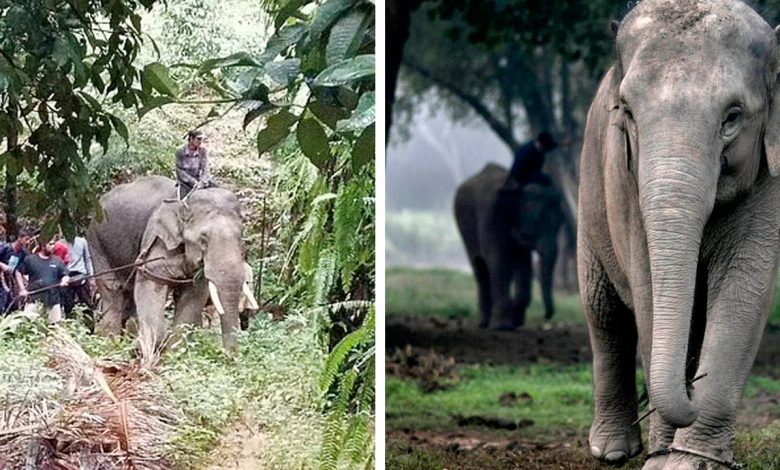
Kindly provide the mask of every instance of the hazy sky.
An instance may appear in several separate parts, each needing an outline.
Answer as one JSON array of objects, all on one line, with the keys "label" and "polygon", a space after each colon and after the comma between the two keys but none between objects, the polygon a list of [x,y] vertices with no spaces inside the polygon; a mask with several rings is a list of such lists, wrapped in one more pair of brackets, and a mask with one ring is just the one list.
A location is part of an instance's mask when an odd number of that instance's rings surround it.
[{"label": "hazy sky", "polygon": [[432,113],[427,109],[422,109],[415,116],[410,126],[410,139],[402,143],[394,134],[387,149],[386,180],[386,193],[387,209],[394,211],[405,209],[433,209],[449,211],[457,184],[482,169],[487,162],[495,162],[508,166],[511,161],[509,149],[480,119],[467,125],[454,124],[442,113]]}]

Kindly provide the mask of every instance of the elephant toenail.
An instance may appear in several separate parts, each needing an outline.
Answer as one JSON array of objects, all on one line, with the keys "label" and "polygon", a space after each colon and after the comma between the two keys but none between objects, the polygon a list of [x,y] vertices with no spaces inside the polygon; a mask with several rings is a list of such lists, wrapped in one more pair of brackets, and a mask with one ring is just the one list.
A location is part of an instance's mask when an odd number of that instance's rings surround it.
[{"label": "elephant toenail", "polygon": [[611,463],[615,463],[624,461],[628,458],[627,457],[626,453],[623,451],[614,451],[607,453],[605,457],[605,460]]},{"label": "elephant toenail", "polygon": [[591,452],[593,456],[598,457],[596,458],[601,457],[602,453],[601,449],[600,448],[596,446],[592,446],[591,448]]}]

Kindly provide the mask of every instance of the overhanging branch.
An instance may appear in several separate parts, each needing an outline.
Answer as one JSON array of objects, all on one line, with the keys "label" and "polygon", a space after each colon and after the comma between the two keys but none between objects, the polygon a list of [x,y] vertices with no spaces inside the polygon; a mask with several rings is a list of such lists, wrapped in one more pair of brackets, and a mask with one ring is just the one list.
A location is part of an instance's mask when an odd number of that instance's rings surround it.
[{"label": "overhanging branch", "polygon": [[402,64],[422,77],[432,82],[455,95],[471,107],[478,115],[484,119],[492,130],[509,146],[513,153],[521,146],[515,139],[511,129],[495,117],[489,109],[477,97],[466,92],[450,81],[437,76],[427,69],[404,57]]}]

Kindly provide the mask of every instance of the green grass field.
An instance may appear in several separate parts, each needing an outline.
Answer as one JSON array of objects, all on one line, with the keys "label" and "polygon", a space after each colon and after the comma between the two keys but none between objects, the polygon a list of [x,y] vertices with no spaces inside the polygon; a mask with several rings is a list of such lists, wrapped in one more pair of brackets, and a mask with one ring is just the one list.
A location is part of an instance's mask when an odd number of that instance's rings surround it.
[{"label": "green grass field", "polygon": [[[446,318],[477,318],[477,295],[476,284],[471,273],[441,269],[413,269],[396,267],[386,270],[386,315],[391,316],[409,315],[414,316],[436,316]],[[554,298],[556,311],[553,321],[569,324],[585,324],[578,294],[564,294],[556,292]],[[526,315],[528,325],[543,323],[543,307],[539,285],[535,282],[532,300]],[[769,317],[769,324],[780,327],[780,294],[776,294],[773,310]],[[780,286],[780,276],[777,284]]]},{"label": "green grass field", "polygon": [[[437,433],[470,431],[458,423],[464,416],[525,422],[515,431],[488,430],[500,437],[512,439],[529,439],[539,442],[577,441],[580,447],[573,451],[575,465],[591,461],[584,447],[592,417],[591,364],[568,366],[546,364],[516,366],[460,365],[455,368],[456,379],[445,382],[446,388],[433,392],[424,392],[413,379],[386,377],[386,426],[389,431],[402,430]],[[386,310],[389,317],[405,315],[476,319],[476,287],[470,273],[434,269],[420,270],[394,268],[386,272]],[[750,469],[780,469],[780,421],[772,418],[780,415],[780,365],[775,369],[756,372],[750,377],[739,413],[736,460]],[[504,468],[510,465],[495,452],[479,454],[482,464],[464,465],[462,452],[434,446],[421,446],[390,438],[387,447],[387,468],[399,469],[486,468]],[[585,323],[577,295],[556,296],[557,311],[553,322],[581,325]],[[530,326],[543,324],[541,304],[537,290],[527,316]],[[774,325],[780,325],[780,302],[776,302],[769,321]],[[511,392],[524,397],[511,403],[501,403],[501,397]],[[642,462],[636,458],[624,468],[641,468]],[[637,369],[637,383],[641,384],[641,371]],[[471,428],[475,432],[484,433],[486,428]]]}]

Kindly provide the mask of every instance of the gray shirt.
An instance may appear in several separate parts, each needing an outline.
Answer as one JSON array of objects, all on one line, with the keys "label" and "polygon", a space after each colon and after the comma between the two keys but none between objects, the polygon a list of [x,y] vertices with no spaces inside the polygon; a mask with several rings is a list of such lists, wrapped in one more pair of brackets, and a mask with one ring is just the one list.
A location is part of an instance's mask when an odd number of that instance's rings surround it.
[{"label": "gray shirt", "polygon": [[177,181],[189,188],[193,187],[196,183],[208,181],[209,177],[207,152],[205,148],[201,146],[196,150],[192,151],[186,143],[176,151],[176,171]]},{"label": "gray shirt", "polygon": [[87,242],[85,238],[77,236],[74,240],[73,244],[68,243],[70,262],[68,265],[68,271],[72,272],[76,272],[90,276],[94,273],[92,262]]}]

